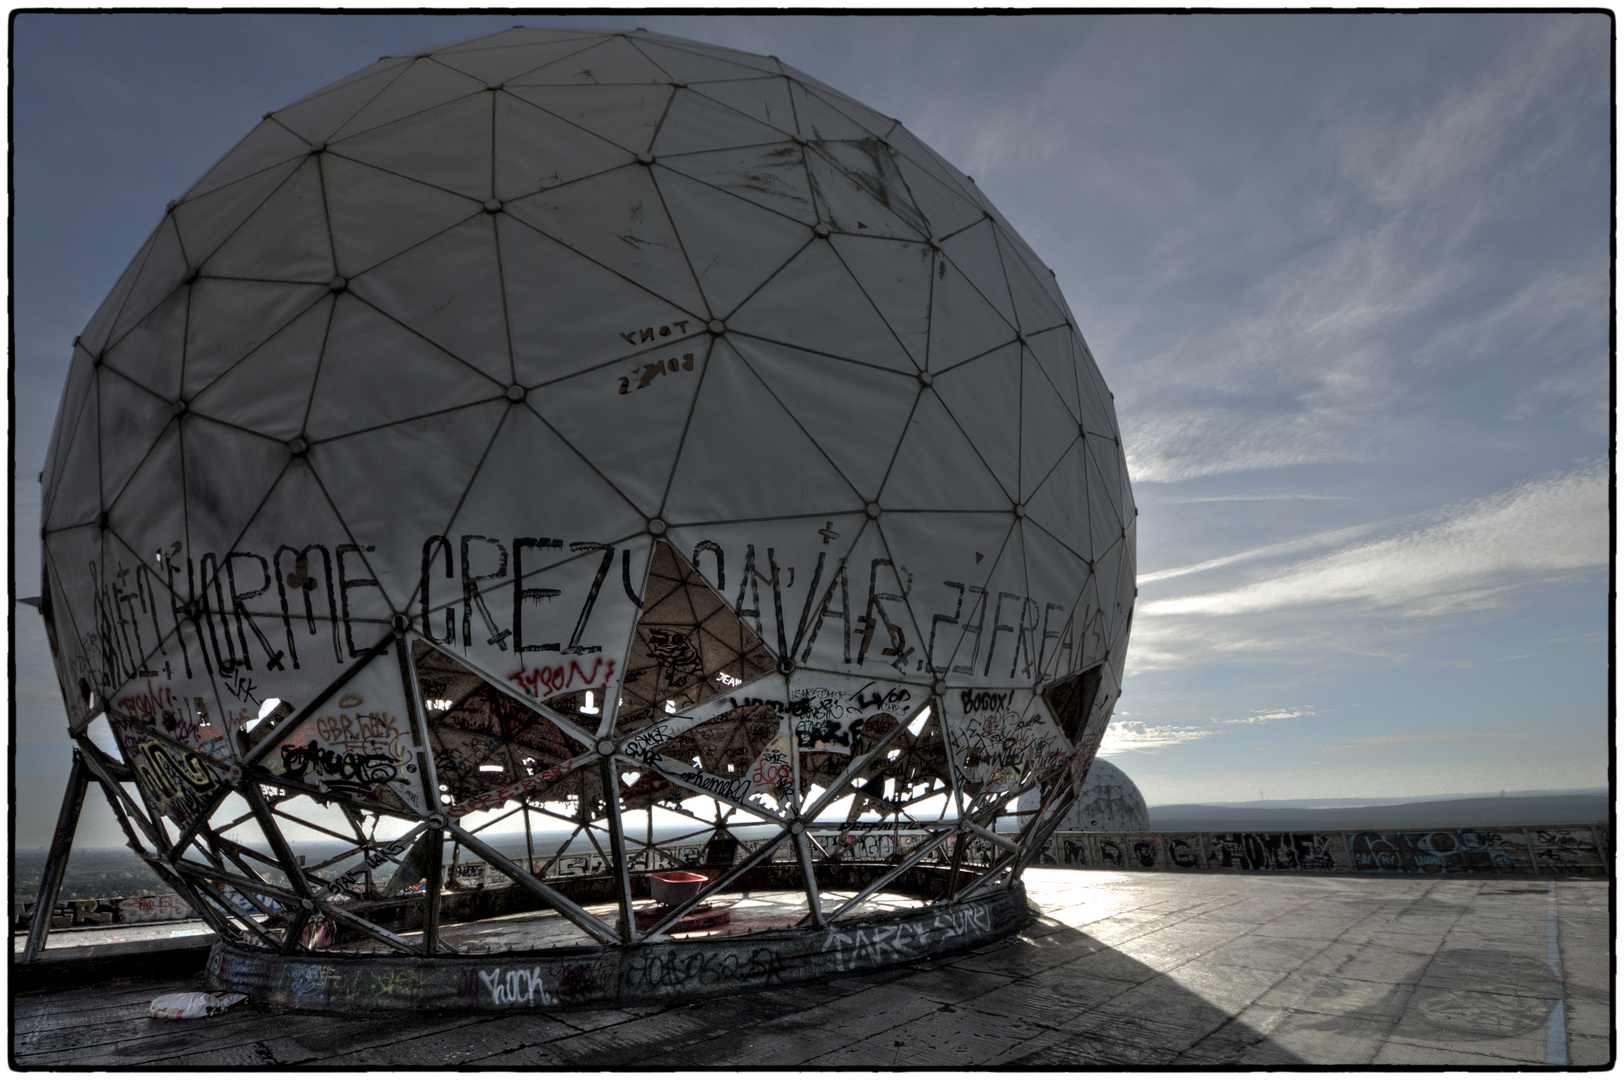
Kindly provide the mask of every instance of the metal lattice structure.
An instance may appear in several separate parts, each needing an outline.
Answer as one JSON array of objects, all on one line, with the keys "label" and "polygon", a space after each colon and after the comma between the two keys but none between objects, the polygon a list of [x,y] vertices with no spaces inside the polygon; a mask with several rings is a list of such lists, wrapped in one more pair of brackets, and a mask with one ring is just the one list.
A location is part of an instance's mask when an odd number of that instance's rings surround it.
[{"label": "metal lattice structure", "polygon": [[[1078,789],[1117,698],[1133,603],[1135,515],[1111,397],[1049,271],[971,182],[893,120],[774,60],[654,34],[521,29],[380,62],[268,116],[167,212],[78,340],[44,472],[44,612],[84,775],[102,784],[136,846],[234,948],[297,955],[360,949],[412,957],[452,955],[443,844],[476,854],[527,904],[556,913],[576,942],[624,949],[663,942],[705,903],[769,879],[796,896],[786,928],[813,932],[874,916],[874,900],[900,888],[929,909],[1018,889],[1020,871]],[[650,872],[680,865],[678,843],[703,844],[704,890],[650,922],[636,918]],[[597,861],[566,882],[552,853],[512,855],[491,839],[518,821],[563,829]],[[1014,839],[994,832],[995,817],[1034,790],[1043,809]],[[343,850],[318,862],[296,855],[291,835],[323,837]],[[120,752],[103,753],[88,735],[103,717]]]}]

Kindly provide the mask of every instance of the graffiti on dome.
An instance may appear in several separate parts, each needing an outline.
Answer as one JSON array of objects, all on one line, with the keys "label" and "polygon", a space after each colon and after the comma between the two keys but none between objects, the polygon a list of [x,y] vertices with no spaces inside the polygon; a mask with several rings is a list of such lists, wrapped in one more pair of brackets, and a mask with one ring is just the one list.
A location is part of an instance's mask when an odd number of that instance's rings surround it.
[{"label": "graffiti on dome", "polygon": [[1070,747],[1044,712],[1034,707],[1024,713],[1030,697],[1018,697],[1015,691],[966,690],[948,696],[946,700],[949,721],[960,755],[960,770],[967,784],[978,793],[1008,791],[1024,772],[1036,768],[1043,773],[1063,766],[1073,754]]},{"label": "graffiti on dome", "polygon": [[151,736],[136,724],[114,718],[111,727],[143,790],[158,811],[185,827],[200,815],[205,814],[224,787],[223,781],[200,753],[172,745]]},{"label": "graffiti on dome", "polygon": [[589,664],[575,659],[563,664],[521,668],[506,675],[508,682],[532,698],[541,700],[573,690],[603,687],[614,677],[616,661],[603,657],[595,657]]},{"label": "graffiti on dome", "polygon": [[625,395],[648,387],[657,378],[666,374],[694,370],[694,353],[683,353],[680,358],[672,357],[662,360],[656,360],[639,365],[630,376],[620,376],[618,394]]},{"label": "graffiti on dome", "polygon": [[[381,801],[394,807],[403,795],[409,795],[410,776],[416,773],[415,745],[403,721],[384,709],[363,710],[364,697],[352,691],[339,698],[340,711],[305,720],[291,737],[279,745],[277,754],[266,761],[271,770],[294,782],[311,785],[323,791],[348,798]],[[398,785],[402,790],[389,790]]]},{"label": "graffiti on dome", "polygon": [[[386,629],[391,609],[378,576],[376,545],[311,542],[307,538],[268,549],[191,554],[177,543],[160,549],[153,565],[114,563],[109,574],[93,574],[95,621],[76,642],[89,687],[105,695],[138,679],[218,678],[227,695],[243,702],[242,717],[250,720],[280,677],[312,667],[329,671],[363,657]],[[816,650],[833,649],[827,660],[859,671],[885,665],[909,676],[950,671],[978,679],[1027,681],[1038,671],[1066,671],[1104,654],[1104,612],[1086,602],[1074,611],[1053,601],[953,581],[925,582],[887,557],[852,561],[826,549],[828,530],[805,525],[808,568],[779,563],[780,547],[704,539],[693,549],[694,564],[765,643],[804,665]],[[604,651],[598,608],[632,601],[630,564],[623,568],[624,595],[607,580],[621,548],[597,541],[517,536],[504,539],[472,533],[428,535],[420,546],[411,616],[413,627],[433,643],[463,649],[493,648],[523,662],[508,679],[534,698],[611,683],[615,671],[577,659]],[[691,641],[654,641],[655,658],[679,672],[694,668]],[[584,556],[597,565],[560,577],[571,556]],[[913,642],[905,625],[911,608],[926,640]],[[562,654],[556,664],[530,664],[534,653]],[[537,566],[538,553],[557,556],[554,565]],[[741,568],[733,592],[727,590],[734,565]]]}]

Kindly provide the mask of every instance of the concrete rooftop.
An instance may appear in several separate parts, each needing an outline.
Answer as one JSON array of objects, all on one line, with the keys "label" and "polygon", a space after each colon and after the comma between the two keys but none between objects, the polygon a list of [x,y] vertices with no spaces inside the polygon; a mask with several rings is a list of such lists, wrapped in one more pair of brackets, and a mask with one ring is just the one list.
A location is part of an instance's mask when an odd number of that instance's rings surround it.
[{"label": "concrete rooftop", "polygon": [[316,1067],[687,1069],[711,1067],[986,1068],[994,1067],[1391,1065],[1474,1066],[1605,1066],[1613,1062],[1608,882],[1572,878],[1129,873],[1029,869],[1025,882],[1039,915],[1015,937],[933,961],[822,982],[663,1005],[387,1018],[293,1013],[247,1001],[216,1018],[162,1022],[146,1016],[158,994],[202,987],[201,976],[108,982],[94,986],[19,994],[14,1000],[12,1064],[21,1068]]}]

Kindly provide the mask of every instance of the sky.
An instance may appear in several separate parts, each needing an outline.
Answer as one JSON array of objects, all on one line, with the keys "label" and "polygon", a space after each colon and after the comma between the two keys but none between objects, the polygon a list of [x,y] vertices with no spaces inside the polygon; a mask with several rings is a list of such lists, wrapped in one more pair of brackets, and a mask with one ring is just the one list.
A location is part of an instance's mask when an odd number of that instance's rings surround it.
[{"label": "sky", "polygon": [[[1611,142],[1609,17],[1596,14],[1103,14],[1044,16],[543,16],[32,13],[12,16],[13,570],[17,597],[39,595],[39,473],[74,339],[165,209],[264,115],[381,57],[527,24],[639,27],[775,56],[895,118],[970,176],[1053,269],[1114,397],[1139,510],[1139,595],[1122,698],[1101,752],[1134,778],[1150,803],[1418,796],[1603,786],[1609,782],[1608,676]],[[15,845],[48,841],[71,755],[65,718],[38,614],[13,607]],[[91,800],[79,843],[122,841],[105,807]]]}]

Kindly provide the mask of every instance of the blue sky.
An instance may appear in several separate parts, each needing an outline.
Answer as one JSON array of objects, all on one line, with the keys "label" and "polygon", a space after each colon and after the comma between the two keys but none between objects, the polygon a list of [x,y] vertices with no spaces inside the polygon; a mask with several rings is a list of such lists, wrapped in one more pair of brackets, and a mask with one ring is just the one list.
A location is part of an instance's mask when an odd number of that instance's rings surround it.
[{"label": "blue sky", "polygon": [[[1608,782],[1607,667],[1611,20],[1599,14],[1305,14],[977,17],[588,17],[577,25],[640,27],[773,55],[894,117],[974,178],[1055,272],[1115,397],[1138,502],[1140,591],[1123,697],[1104,750],[1156,802],[1395,796],[1595,786]],[[262,116],[382,56],[557,17],[25,14],[12,21],[15,371],[14,556],[18,595],[38,594],[38,473],[74,338],[165,208]],[[53,825],[70,746],[39,619],[26,607],[14,617],[18,845],[43,844]],[[105,811],[88,816],[82,843],[119,842]]]}]

